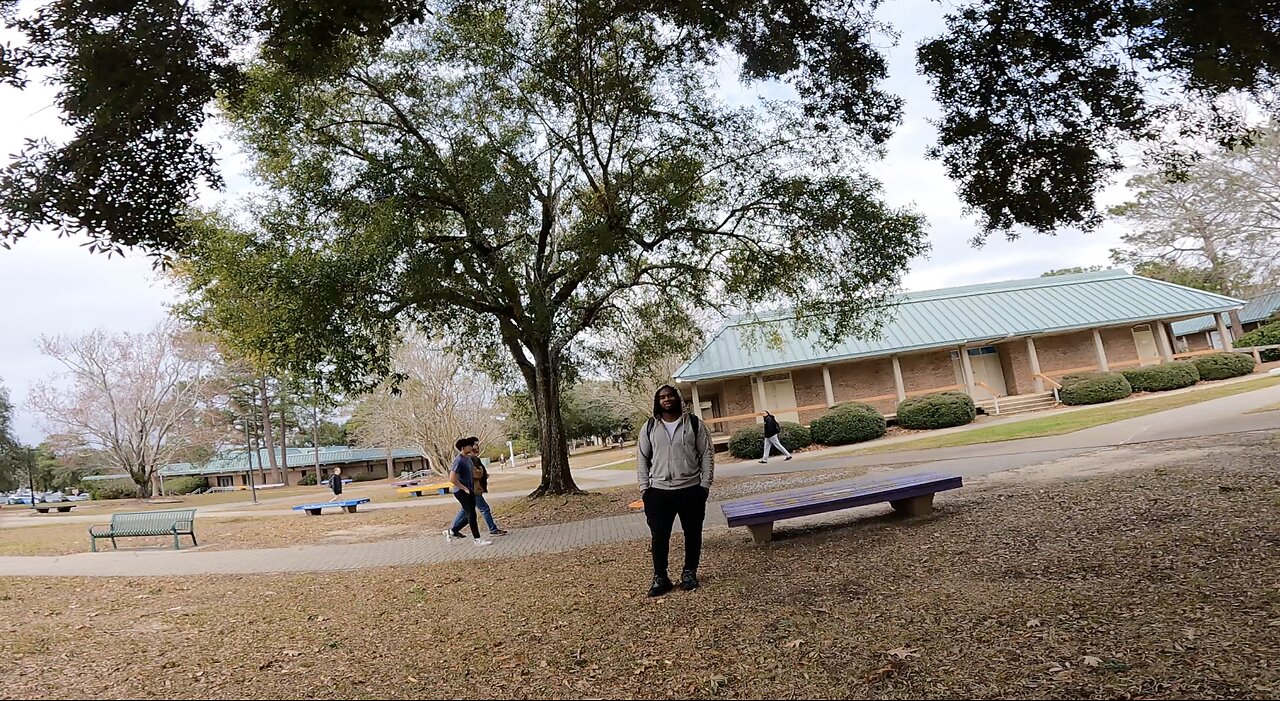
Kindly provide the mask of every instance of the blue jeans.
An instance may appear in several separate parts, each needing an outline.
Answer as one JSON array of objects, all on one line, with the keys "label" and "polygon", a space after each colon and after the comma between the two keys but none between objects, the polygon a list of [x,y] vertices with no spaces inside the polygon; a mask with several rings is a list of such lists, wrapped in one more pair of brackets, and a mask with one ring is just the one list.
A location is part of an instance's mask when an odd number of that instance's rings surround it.
[{"label": "blue jeans", "polygon": [[[482,494],[475,494],[476,508],[483,517],[487,526],[489,532],[499,530],[492,516],[490,507],[487,503]],[[468,517],[465,509],[460,509],[452,524],[451,529],[454,533],[460,532],[460,529],[467,525]]]}]

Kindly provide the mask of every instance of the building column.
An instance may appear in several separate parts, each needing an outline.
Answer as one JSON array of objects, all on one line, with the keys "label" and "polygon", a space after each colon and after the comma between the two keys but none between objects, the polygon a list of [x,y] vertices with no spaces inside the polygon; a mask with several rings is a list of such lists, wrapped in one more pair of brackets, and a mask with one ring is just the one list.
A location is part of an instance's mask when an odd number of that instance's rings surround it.
[{"label": "building column", "polygon": [[822,365],[822,371],[827,405],[829,408],[835,406],[833,386],[828,365]]},{"label": "building column", "polygon": [[896,393],[900,403],[906,399],[905,387],[898,355],[893,355],[891,357]]},{"label": "building column", "polygon": [[1172,341],[1167,334],[1167,330],[1163,322],[1158,321],[1152,323],[1151,326],[1155,332],[1156,340],[1163,363],[1169,363],[1173,361]]},{"label": "building column", "polygon": [[975,393],[975,388],[973,371],[971,361],[966,347],[960,345],[959,350],[961,362],[962,372],[967,392],[972,398]]},{"label": "building column", "polygon": [[1228,352],[1233,350],[1232,336],[1227,326],[1225,314],[1216,312],[1215,317],[1217,325],[1217,329],[1223,345],[1223,350]]},{"label": "building column", "polygon": [[1092,332],[1094,343],[1097,363],[1101,372],[1109,372],[1109,367],[1102,338],[1099,330],[1094,328]]},{"label": "building column", "polygon": [[1043,378],[1040,376],[1041,370],[1033,337],[1026,337],[1027,350],[1030,367],[1033,374],[1034,388],[1037,393],[1042,393],[1045,391]]},{"label": "building column", "polygon": [[[757,387],[758,394],[759,410],[762,411],[768,410],[765,391],[763,382],[762,375],[755,375],[755,383]],[[757,417],[757,422],[762,423],[763,421],[761,417]]]},{"label": "building column", "polygon": [[693,412],[696,417],[701,420],[702,418],[699,394],[697,384],[698,383],[694,382],[691,385],[691,391],[693,406]]}]

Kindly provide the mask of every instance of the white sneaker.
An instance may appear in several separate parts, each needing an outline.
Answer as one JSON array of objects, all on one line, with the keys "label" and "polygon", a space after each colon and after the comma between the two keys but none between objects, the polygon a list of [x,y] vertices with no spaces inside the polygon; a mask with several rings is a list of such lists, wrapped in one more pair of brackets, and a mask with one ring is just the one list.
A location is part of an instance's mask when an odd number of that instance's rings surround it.
[{"label": "white sneaker", "polygon": [[488,546],[493,544],[493,541],[489,540],[477,539],[474,542],[477,547]]},{"label": "white sneaker", "polygon": [[450,529],[446,529],[442,532],[447,541],[451,542],[457,537]]},{"label": "white sneaker", "polygon": [[757,461],[762,464],[767,464],[768,461],[764,459]]}]

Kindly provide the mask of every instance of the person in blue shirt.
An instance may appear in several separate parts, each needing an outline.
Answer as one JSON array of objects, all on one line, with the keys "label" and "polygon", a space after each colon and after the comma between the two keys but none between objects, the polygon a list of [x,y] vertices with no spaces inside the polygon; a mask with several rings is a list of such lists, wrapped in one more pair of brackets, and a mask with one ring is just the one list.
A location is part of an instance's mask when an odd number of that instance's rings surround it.
[{"label": "person in blue shirt", "polygon": [[[475,546],[487,546],[493,543],[489,540],[481,539],[477,521],[474,470],[471,456],[479,450],[479,440],[474,438],[462,438],[455,442],[455,447],[458,452],[450,471],[450,479],[454,494],[466,513]],[[451,528],[443,531],[447,540],[462,536]]]},{"label": "person in blue shirt", "polygon": [[[491,509],[484,496],[488,491],[488,472],[479,456],[479,439],[474,436],[468,439],[475,442],[470,455],[473,468],[473,478],[476,509],[485,522],[488,529],[488,535],[491,537],[508,535],[507,531],[500,528],[493,517]],[[467,513],[465,509],[460,508],[452,523],[451,529],[452,537],[460,537],[460,531],[467,523]]]}]

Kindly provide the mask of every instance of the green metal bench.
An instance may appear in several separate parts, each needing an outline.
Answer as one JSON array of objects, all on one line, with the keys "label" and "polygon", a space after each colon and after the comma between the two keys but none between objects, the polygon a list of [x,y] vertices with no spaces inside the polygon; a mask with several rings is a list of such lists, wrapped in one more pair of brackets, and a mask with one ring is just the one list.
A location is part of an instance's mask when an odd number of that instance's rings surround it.
[{"label": "green metal bench", "polygon": [[96,552],[96,540],[103,538],[111,538],[113,549],[117,548],[116,539],[125,537],[172,536],[174,540],[174,550],[180,549],[179,535],[190,535],[194,545],[198,545],[194,531],[194,523],[195,509],[180,509],[178,510],[161,510],[146,512],[133,512],[112,514],[110,526],[95,525],[90,527],[91,551]]}]

